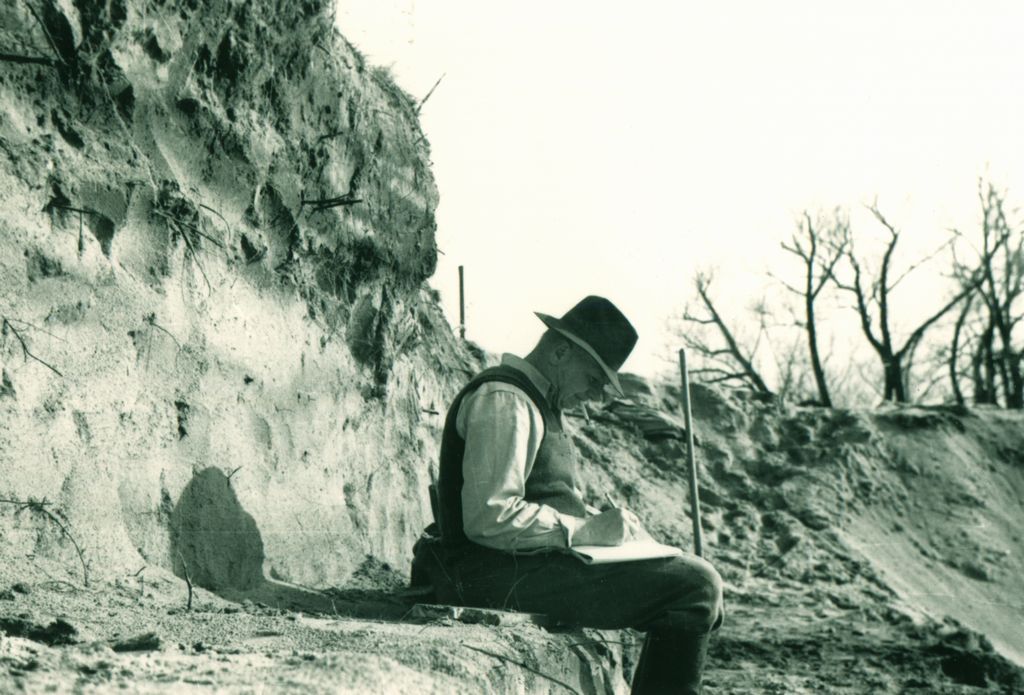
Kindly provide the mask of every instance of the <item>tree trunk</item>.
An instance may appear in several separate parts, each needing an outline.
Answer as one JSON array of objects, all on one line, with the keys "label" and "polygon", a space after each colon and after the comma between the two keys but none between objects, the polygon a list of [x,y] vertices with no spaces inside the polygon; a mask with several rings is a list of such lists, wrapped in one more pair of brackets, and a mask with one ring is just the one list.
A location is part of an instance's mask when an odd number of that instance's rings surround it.
[{"label": "tree trunk", "polygon": [[806,311],[808,340],[813,372],[817,386],[820,401],[822,406],[831,408],[832,404],[826,381],[824,370],[820,358],[817,341],[813,301],[813,297],[809,292],[806,296]]},{"label": "tree trunk", "polygon": [[957,361],[960,348],[960,340],[964,324],[971,307],[973,296],[969,296],[965,302],[964,307],[960,313],[956,322],[954,329],[948,362],[948,369],[951,386],[955,401],[958,406],[962,406],[966,403],[959,384],[959,376],[957,370]]},{"label": "tree trunk", "polygon": [[992,354],[992,345],[994,333],[994,328],[991,321],[979,338],[978,344],[972,362],[972,369],[974,376],[974,399],[976,404],[997,404],[997,396],[995,386],[995,375],[994,360]]},{"label": "tree trunk", "polygon": [[1018,353],[1013,355],[1009,360],[1008,370],[1010,374],[1012,388],[1007,399],[1007,407],[1011,409],[1015,409],[1019,410],[1024,409],[1024,375],[1021,371],[1021,364],[1024,354]]},{"label": "tree trunk", "polygon": [[883,360],[884,376],[884,388],[885,400],[897,403],[908,403],[902,371],[902,366],[895,356],[891,356]]},{"label": "tree trunk", "polygon": [[988,403],[984,377],[982,372],[983,358],[983,346],[980,342],[971,357],[971,371],[973,390],[973,400],[976,405]]},{"label": "tree trunk", "polygon": [[1013,348],[1011,323],[1006,319],[1010,317],[1003,315],[997,323],[998,330],[1002,349],[999,356],[997,364],[1000,378],[1002,382],[1006,407],[1010,409],[1022,409],[1024,405],[1024,380],[1021,373],[1020,365],[1021,357]]},{"label": "tree trunk", "polygon": [[988,402],[994,405],[998,405],[998,399],[997,378],[998,372],[996,360],[994,352],[994,327],[990,326],[983,337],[984,343],[984,361],[985,391],[988,395]]}]

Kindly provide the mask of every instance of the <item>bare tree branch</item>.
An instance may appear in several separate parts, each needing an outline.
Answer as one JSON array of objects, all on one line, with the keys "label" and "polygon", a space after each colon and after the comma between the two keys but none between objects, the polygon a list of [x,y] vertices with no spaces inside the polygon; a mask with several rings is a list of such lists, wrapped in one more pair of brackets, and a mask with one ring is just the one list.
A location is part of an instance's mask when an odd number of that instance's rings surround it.
[{"label": "bare tree branch", "polygon": [[[892,283],[889,279],[900,233],[879,210],[876,203],[867,207],[875,218],[888,232],[889,238],[880,262],[878,274],[871,282],[870,299],[864,290],[863,272],[851,242],[844,251],[853,273],[853,282],[834,280],[836,286],[854,295],[863,333],[878,356],[882,366],[885,400],[909,402],[908,379],[912,370],[914,353],[927,331],[956,306],[974,291],[979,279],[976,273],[967,274],[967,281],[961,281],[961,289],[942,306],[918,324],[899,348],[894,344],[891,320],[891,293],[907,275],[935,255],[936,251],[927,258],[913,264]],[[879,309],[877,323],[872,317],[872,307]],[[938,249],[952,248],[952,240]]]},{"label": "bare tree branch", "polygon": [[718,331],[733,359],[757,391],[764,393],[771,393],[764,380],[752,363],[750,358],[744,354],[734,336],[716,309],[709,293],[711,277],[705,274],[698,274],[695,283],[697,292],[710,319],[718,329]]},{"label": "bare tree branch", "polygon": [[17,506],[16,514],[28,510],[41,516],[56,525],[64,536],[69,540],[77,554],[83,573],[83,583],[87,588],[89,585],[89,564],[85,558],[84,552],[66,524],[66,519],[60,509],[50,510],[52,503],[45,497],[41,500],[30,497],[26,500],[10,499],[0,499],[0,503],[13,505]]},{"label": "bare tree branch", "polygon": [[804,269],[804,285],[802,290],[783,282],[785,287],[803,299],[804,316],[801,325],[806,334],[808,353],[818,393],[818,400],[823,406],[832,407],[832,400],[819,351],[815,301],[829,281],[834,279],[835,268],[849,245],[848,225],[839,212],[835,212],[833,220],[825,220],[816,225],[809,213],[804,211],[799,232],[794,234],[789,244],[782,243],[782,248],[800,258]]},{"label": "bare tree branch", "polygon": [[887,289],[888,293],[892,291],[910,274],[919,267],[933,259],[941,252],[952,247],[956,240],[955,238],[952,238],[940,246],[934,251],[919,261],[910,265],[898,278],[891,283]]},{"label": "bare tree branch", "polygon": [[31,358],[51,370],[59,376],[64,376],[60,371],[28,350],[25,340],[21,335],[14,327],[11,322],[7,317],[0,317],[2,320],[2,326],[0,326],[0,331],[4,336],[9,331],[13,334],[18,341],[22,349],[23,355],[25,359]]}]

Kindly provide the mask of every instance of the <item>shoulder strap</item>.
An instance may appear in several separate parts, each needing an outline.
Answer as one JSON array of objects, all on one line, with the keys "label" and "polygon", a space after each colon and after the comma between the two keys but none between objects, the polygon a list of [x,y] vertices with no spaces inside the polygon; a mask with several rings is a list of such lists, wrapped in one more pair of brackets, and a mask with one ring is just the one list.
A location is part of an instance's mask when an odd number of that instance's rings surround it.
[{"label": "shoulder strap", "polygon": [[499,382],[508,383],[517,387],[524,391],[530,398],[542,413],[550,409],[547,399],[524,373],[514,368],[502,364],[485,370],[472,379],[459,396],[465,396],[483,384],[489,382]]}]

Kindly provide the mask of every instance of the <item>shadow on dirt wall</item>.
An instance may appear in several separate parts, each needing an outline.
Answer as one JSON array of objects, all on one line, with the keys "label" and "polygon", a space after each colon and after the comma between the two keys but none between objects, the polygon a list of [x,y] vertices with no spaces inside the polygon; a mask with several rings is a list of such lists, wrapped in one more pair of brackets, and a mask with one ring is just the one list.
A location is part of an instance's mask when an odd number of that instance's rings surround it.
[{"label": "shadow on dirt wall", "polygon": [[263,571],[265,555],[263,541],[255,520],[241,505],[227,475],[220,468],[208,467],[194,475],[182,492],[171,515],[170,534],[173,572],[184,580],[187,571],[192,584],[209,590],[227,600],[240,602],[247,599],[270,607],[361,618],[395,619],[403,615],[410,607],[396,595],[395,587],[381,587],[335,588],[322,591],[298,586],[265,577]]}]

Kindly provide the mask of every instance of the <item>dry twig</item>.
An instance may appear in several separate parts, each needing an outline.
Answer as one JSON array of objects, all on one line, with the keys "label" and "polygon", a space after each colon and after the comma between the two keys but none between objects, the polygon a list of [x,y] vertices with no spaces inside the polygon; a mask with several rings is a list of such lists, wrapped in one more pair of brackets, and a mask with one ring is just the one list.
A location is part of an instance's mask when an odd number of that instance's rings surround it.
[{"label": "dry twig", "polygon": [[204,209],[214,214],[224,223],[227,228],[229,235],[232,234],[231,226],[221,213],[211,207],[206,205],[202,203],[199,203],[199,207]]},{"label": "dry twig", "polygon": [[35,324],[22,320],[23,319],[8,318],[9,321],[12,321],[27,327],[31,328],[59,341],[66,343],[68,342],[66,339]]},{"label": "dry twig", "polygon": [[45,361],[35,355],[29,351],[23,338],[7,317],[2,317],[2,327],[0,327],[0,335],[5,335],[9,329],[18,341],[21,347],[26,360],[30,357],[34,360],[45,366],[62,378],[64,375],[60,371]]},{"label": "dry twig", "polygon": [[199,258],[193,241],[187,231],[183,227],[189,228],[197,232],[202,236],[209,239],[215,243],[222,246],[220,243],[204,234],[194,227],[158,210],[153,210],[156,214],[167,219],[173,231],[177,232],[181,236],[185,243],[191,257],[199,269],[209,290],[212,294],[212,285]]},{"label": "dry twig", "polygon": [[312,207],[314,212],[318,212],[335,207],[351,205],[364,201],[360,198],[356,198],[353,193],[348,193],[343,195],[331,198],[319,199],[310,199],[300,198],[300,205],[304,206],[308,205]]},{"label": "dry twig", "polygon": [[434,92],[441,82],[446,74],[447,73],[443,73],[438,79],[428,92],[419,103],[416,109],[416,113],[418,116],[423,106]]},{"label": "dry twig", "polygon": [[188,592],[186,610],[190,611],[192,610],[193,596],[193,585],[190,576],[187,564],[180,550],[178,550],[178,556],[182,564],[183,572],[187,587]]},{"label": "dry twig", "polygon": [[140,587],[139,590],[139,598],[140,602],[144,597],[145,591],[145,575],[142,574],[147,567],[148,566],[144,565],[138,571],[133,574],[134,577],[138,579]]},{"label": "dry twig", "polygon": [[[221,248],[224,248],[224,244],[220,241],[212,237],[204,232],[195,225],[185,222],[159,210],[153,210],[154,213],[168,220],[178,227],[178,231],[181,232],[180,227],[185,227],[195,232],[195,233]],[[200,206],[212,211],[213,210],[204,205]]]},{"label": "dry twig", "polygon": [[41,29],[57,61],[66,65],[66,62],[63,58],[60,51],[57,46],[55,41],[44,23],[34,7],[26,0],[24,4],[31,14]]},{"label": "dry twig", "polygon": [[41,501],[31,497],[26,500],[8,499],[0,499],[0,503],[16,505],[16,514],[28,510],[40,515],[54,523],[71,543],[75,549],[82,567],[83,575],[83,583],[87,588],[89,585],[89,575],[88,564],[85,559],[83,550],[60,517],[63,516],[59,510],[55,513],[48,508],[53,503],[44,497]]},{"label": "dry twig", "polygon": [[150,313],[144,317],[147,324],[161,331],[172,339],[178,346],[180,348],[181,345],[177,338],[165,328],[160,325],[156,322],[156,317],[155,313]]},{"label": "dry twig", "polygon": [[18,54],[0,53],[0,61],[22,64],[36,64],[51,67],[54,65],[54,61],[46,57],[32,56],[27,56]]},{"label": "dry twig", "polygon": [[516,665],[528,671],[557,684],[565,688],[570,692],[580,695],[578,690],[563,681],[560,680],[522,662],[500,654],[462,642],[461,645],[467,648],[511,664]]}]

